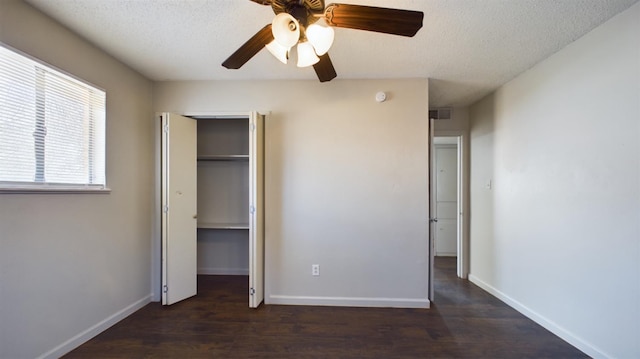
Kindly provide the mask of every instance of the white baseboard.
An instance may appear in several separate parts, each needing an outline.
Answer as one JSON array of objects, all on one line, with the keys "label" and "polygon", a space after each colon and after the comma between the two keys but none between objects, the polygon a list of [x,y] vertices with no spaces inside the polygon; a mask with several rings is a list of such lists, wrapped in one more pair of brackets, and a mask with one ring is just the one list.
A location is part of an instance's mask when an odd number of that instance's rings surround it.
[{"label": "white baseboard", "polygon": [[197,268],[197,274],[204,275],[249,275],[249,268],[229,268],[207,267]]},{"label": "white baseboard", "polygon": [[430,302],[427,298],[421,299],[391,298],[332,297],[296,296],[280,295],[272,295],[265,299],[265,304],[296,305],[325,306],[371,307],[402,308],[430,308]]},{"label": "white baseboard", "polygon": [[547,318],[532,310],[526,306],[473,275],[469,273],[468,280],[499,299],[519,312],[548,330],[593,358],[607,358],[612,357],[602,351]]},{"label": "white baseboard", "polygon": [[94,325],[54,348],[38,357],[44,359],[52,359],[59,358],[81,345],[115,324],[143,307],[147,304],[151,302],[152,294],[150,294],[145,297],[135,302]]},{"label": "white baseboard", "polygon": [[457,257],[457,253],[455,252],[436,252],[435,256],[446,257]]}]

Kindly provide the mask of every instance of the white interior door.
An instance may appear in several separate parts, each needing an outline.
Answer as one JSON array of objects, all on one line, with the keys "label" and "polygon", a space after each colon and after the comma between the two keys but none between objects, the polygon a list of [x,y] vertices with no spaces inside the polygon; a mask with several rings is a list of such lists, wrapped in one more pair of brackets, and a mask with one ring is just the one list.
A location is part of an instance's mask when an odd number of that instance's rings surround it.
[{"label": "white interior door", "polygon": [[433,179],[435,182],[435,197],[436,203],[434,216],[438,219],[434,235],[435,239],[435,252],[436,256],[457,256],[458,223],[458,152],[457,145],[439,144],[435,144],[435,175]]},{"label": "white interior door", "polygon": [[429,119],[429,137],[428,141],[429,145],[428,151],[429,185],[429,199],[428,197],[429,205],[429,290],[428,297],[430,301],[434,301],[434,278],[435,244],[434,235],[437,219],[435,216],[435,188],[433,179],[434,147],[434,119]]},{"label": "white interior door", "polygon": [[253,308],[257,308],[264,299],[264,116],[256,113],[252,112],[250,118],[250,129],[249,133],[250,153],[249,157],[250,191],[250,199],[249,252],[249,307]]},{"label": "white interior door", "polygon": [[169,305],[195,295],[197,291],[197,198],[196,194],[197,182],[197,124],[195,120],[174,114],[165,113],[161,115],[162,122],[162,222],[162,304]]},{"label": "white interior door", "polygon": [[264,116],[252,111],[249,121],[249,176],[250,180],[249,189],[249,301],[249,307],[253,308],[257,308],[264,299]]},{"label": "white interior door", "polygon": [[467,221],[465,206],[466,201],[465,190],[464,162],[465,164],[463,137],[461,136],[457,136],[457,187],[457,223],[458,227],[457,232],[457,274],[460,278],[467,279],[468,271],[467,262],[468,254],[468,243],[466,239],[465,225]]}]

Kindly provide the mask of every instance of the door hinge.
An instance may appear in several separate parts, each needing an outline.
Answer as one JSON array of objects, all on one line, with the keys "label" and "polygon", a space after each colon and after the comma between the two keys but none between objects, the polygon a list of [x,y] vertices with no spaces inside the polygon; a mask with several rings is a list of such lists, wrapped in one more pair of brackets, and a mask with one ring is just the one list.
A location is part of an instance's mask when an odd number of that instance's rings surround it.
[{"label": "door hinge", "polygon": [[168,133],[169,131],[169,127],[168,125],[164,125],[163,129],[165,133]]},{"label": "door hinge", "polygon": [[250,206],[250,214],[255,214],[256,210],[255,206]]},{"label": "door hinge", "polygon": [[252,123],[251,125],[250,123],[250,131],[255,131],[256,126],[254,126],[256,125]]},{"label": "door hinge", "polygon": [[169,208],[168,206],[164,206],[163,208],[163,212],[166,213],[168,213],[169,209]]},{"label": "door hinge", "polygon": [[163,287],[163,293],[167,293],[168,291],[168,287],[169,286],[165,285]]},{"label": "door hinge", "polygon": [[434,223],[438,222],[438,219],[436,218],[430,218],[429,221],[430,223]]},{"label": "door hinge", "polygon": [[251,295],[255,295],[255,290],[254,288],[250,288],[249,290],[249,294]]}]

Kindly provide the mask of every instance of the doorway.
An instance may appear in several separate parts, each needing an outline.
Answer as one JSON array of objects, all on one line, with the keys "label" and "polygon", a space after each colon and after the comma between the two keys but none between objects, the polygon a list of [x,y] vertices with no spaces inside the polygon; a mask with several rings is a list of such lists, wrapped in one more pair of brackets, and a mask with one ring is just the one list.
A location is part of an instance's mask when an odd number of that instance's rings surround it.
[{"label": "doorway", "polygon": [[434,137],[434,165],[433,182],[435,191],[433,193],[435,203],[433,216],[437,221],[434,230],[434,245],[436,257],[457,257],[458,217],[458,151],[457,138],[453,137]]},{"label": "doorway", "polygon": [[257,308],[263,300],[264,290],[264,171],[263,162],[264,116],[254,112],[231,114],[193,114],[184,116],[168,113],[159,114],[160,122],[160,175],[158,207],[161,245],[161,298],[164,305],[176,303],[197,294],[197,274],[222,275],[248,275],[248,294],[248,307]]},{"label": "doorway", "polygon": [[432,169],[430,174],[431,194],[430,199],[432,230],[432,248],[435,257],[455,257],[457,276],[464,279],[468,277],[468,240],[465,232],[467,217],[465,209],[465,171],[464,138],[462,134],[434,135],[431,144]]}]

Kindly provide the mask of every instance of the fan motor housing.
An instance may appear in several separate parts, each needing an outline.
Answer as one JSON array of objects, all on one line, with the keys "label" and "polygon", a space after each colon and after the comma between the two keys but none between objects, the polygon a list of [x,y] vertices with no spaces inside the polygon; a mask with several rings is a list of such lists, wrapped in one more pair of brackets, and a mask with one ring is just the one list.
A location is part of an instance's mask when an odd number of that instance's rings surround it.
[{"label": "fan motor housing", "polygon": [[[322,13],[324,10],[324,0],[272,0],[271,5],[273,10],[276,15],[283,12],[288,13],[297,18],[296,15],[301,16],[305,19],[313,14]],[[305,15],[301,15],[304,11]]]}]

